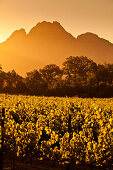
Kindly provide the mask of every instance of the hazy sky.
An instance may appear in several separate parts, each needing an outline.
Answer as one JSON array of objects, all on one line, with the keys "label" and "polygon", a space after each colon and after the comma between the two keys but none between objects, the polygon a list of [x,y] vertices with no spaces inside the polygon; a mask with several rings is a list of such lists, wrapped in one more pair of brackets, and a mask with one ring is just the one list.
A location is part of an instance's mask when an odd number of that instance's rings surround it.
[{"label": "hazy sky", "polygon": [[63,27],[74,36],[76,37],[80,34],[87,32],[90,32],[98,34],[99,36],[108,40],[112,42],[113,44],[113,0],[0,0],[0,42],[4,41],[6,38],[10,36],[13,31],[21,28],[25,28],[26,32],[28,33],[30,29],[34,26],[39,22],[46,21],[56,21],[60,22]]}]

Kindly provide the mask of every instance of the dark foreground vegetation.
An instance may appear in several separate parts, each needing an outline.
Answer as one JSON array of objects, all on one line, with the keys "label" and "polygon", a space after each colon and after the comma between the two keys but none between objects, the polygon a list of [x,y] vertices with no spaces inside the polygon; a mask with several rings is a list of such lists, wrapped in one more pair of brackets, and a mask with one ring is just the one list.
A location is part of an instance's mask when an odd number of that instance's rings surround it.
[{"label": "dark foreground vegetation", "polygon": [[35,70],[26,73],[26,77],[24,78],[17,74],[14,70],[7,72],[7,73],[2,70],[2,66],[0,69],[0,93],[19,94],[24,94],[42,96],[65,96],[92,97],[113,97],[113,64],[99,64],[97,65],[94,61],[82,56],[80,57],[74,57],[70,56],[72,57],[67,58],[63,64],[62,63],[62,68],[54,64],[47,65],[43,68],[39,70]]},{"label": "dark foreground vegetation", "polygon": [[62,165],[61,165],[56,161],[48,160],[50,159],[41,160],[26,158],[20,158],[16,156],[13,152],[11,153],[12,152],[5,154],[5,158],[3,162],[3,170],[33,170],[112,170],[113,168],[113,166],[112,165],[108,165],[103,167],[99,166],[98,167],[91,164],[78,165],[74,163],[66,163]]}]

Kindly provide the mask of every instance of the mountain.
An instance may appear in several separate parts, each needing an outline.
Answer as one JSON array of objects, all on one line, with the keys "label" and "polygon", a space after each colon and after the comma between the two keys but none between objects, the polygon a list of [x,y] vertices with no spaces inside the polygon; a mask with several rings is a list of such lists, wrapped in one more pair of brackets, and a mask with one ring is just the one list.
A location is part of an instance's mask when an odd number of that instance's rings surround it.
[{"label": "mountain", "polygon": [[2,66],[4,71],[11,71],[13,68],[19,74],[23,76],[24,76],[26,72],[41,68],[48,64],[58,64],[60,67],[67,57],[72,56],[82,56],[80,55],[86,56],[91,59],[97,63],[102,63],[106,62],[109,63],[113,63],[113,44],[106,40],[102,38],[98,37],[98,35],[89,32],[84,34],[79,35],[77,38],[74,37],[63,28],[59,23],[55,21],[52,23],[44,21],[45,22],[38,23],[36,26],[32,28],[28,34],[27,35],[24,29],[17,30],[14,32],[12,34],[5,42],[1,43],[0,44],[0,63]]}]

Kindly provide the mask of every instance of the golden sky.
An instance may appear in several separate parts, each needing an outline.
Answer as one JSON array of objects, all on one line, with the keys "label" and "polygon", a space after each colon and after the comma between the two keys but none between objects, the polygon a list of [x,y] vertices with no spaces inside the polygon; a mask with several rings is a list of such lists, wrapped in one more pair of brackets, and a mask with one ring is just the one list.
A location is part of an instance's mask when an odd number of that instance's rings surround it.
[{"label": "golden sky", "polygon": [[5,40],[10,36],[12,32],[21,28],[25,28],[26,32],[28,33],[31,28],[35,26],[38,22],[46,21],[50,21],[51,22],[56,21],[60,22],[63,27],[74,36],[76,37],[81,34],[87,32],[91,32],[96,34],[100,37],[104,38],[112,42],[113,44],[113,0],[0,0],[0,42],[4,41]]}]

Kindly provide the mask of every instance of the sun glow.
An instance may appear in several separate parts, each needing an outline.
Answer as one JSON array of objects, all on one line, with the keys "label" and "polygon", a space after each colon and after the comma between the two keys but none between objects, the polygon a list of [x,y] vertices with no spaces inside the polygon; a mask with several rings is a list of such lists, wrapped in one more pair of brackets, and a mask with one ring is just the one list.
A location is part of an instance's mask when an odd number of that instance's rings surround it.
[{"label": "sun glow", "polygon": [[6,39],[6,35],[0,33],[0,43],[4,42],[7,38]]}]

